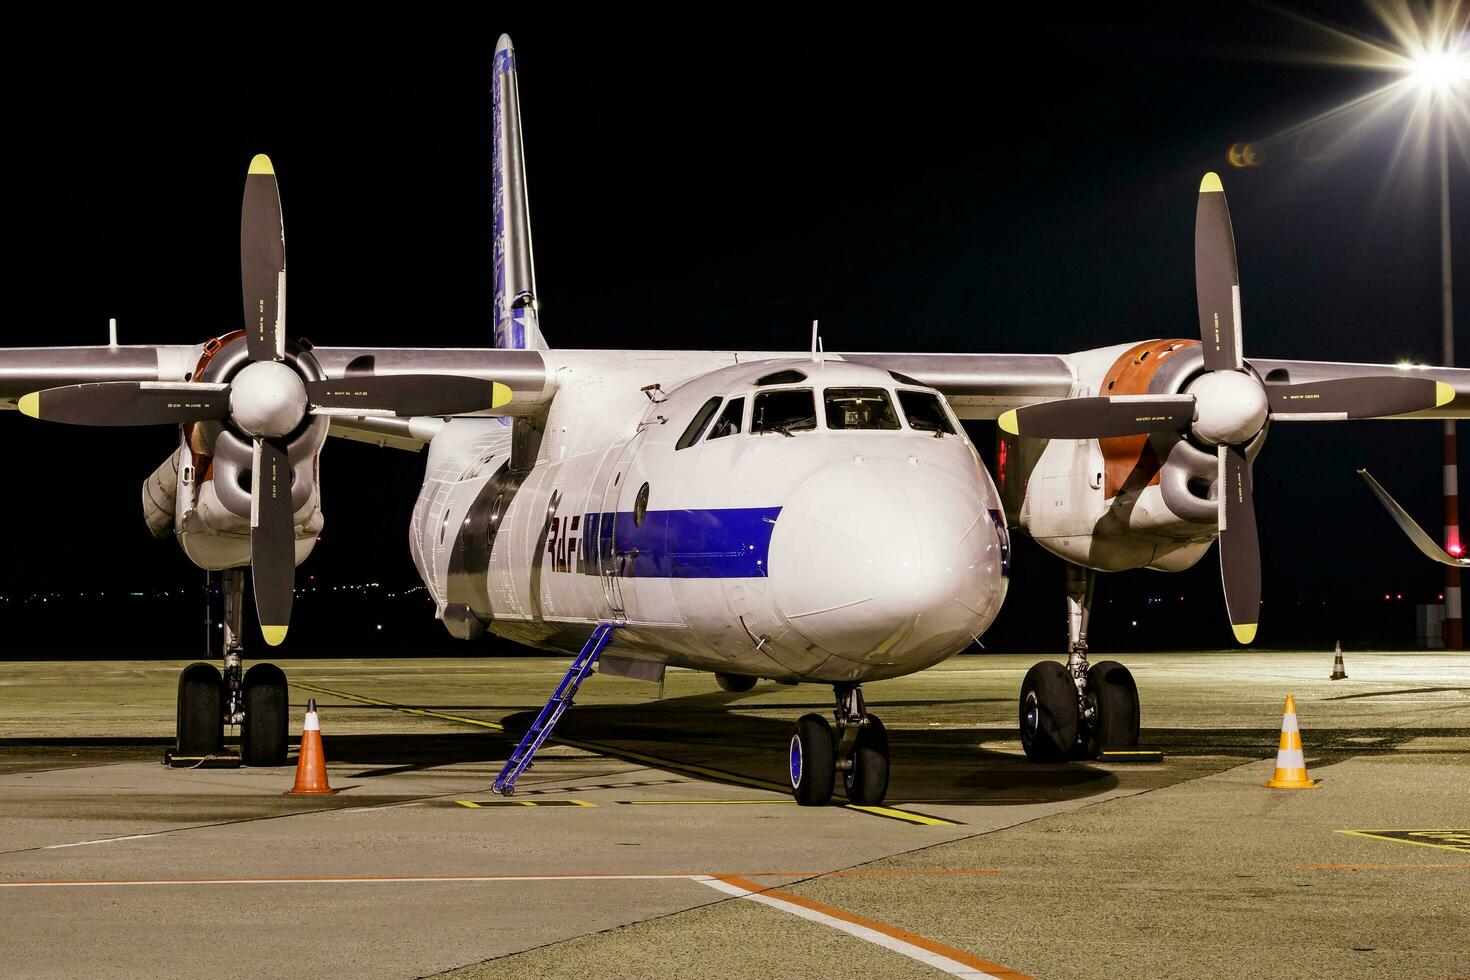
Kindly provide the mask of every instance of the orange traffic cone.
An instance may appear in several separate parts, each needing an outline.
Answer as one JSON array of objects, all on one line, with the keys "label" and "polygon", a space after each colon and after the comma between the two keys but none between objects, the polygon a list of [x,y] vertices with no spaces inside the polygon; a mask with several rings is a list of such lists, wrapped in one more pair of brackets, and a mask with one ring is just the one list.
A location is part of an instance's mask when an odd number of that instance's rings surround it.
[{"label": "orange traffic cone", "polygon": [[295,783],[286,795],[314,795],[331,794],[336,792],[329,787],[315,699],[311,699],[308,703],[301,740]]},{"label": "orange traffic cone", "polygon": [[1288,694],[1285,701],[1284,714],[1274,776],[1265,785],[1270,788],[1281,789],[1301,789],[1316,788],[1317,782],[1308,778],[1293,694]]},{"label": "orange traffic cone", "polygon": [[1336,645],[1333,671],[1329,679],[1333,680],[1346,679],[1347,676],[1343,659],[1341,644],[1339,640]]}]

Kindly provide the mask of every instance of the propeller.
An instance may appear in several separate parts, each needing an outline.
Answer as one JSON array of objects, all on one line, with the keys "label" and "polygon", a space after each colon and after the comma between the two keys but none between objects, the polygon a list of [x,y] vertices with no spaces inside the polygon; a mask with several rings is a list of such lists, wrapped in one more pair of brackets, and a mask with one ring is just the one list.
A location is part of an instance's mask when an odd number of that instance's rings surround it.
[{"label": "propeller", "polygon": [[1257,630],[1261,589],[1259,546],[1254,511],[1251,464],[1244,449],[1270,421],[1321,421],[1390,417],[1446,405],[1455,395],[1451,385],[1429,379],[1392,376],[1349,378],[1298,384],[1264,385],[1244,362],[1238,268],[1232,227],[1222,183],[1216,174],[1207,172],[1199,188],[1195,235],[1195,276],[1204,372],[1179,395],[1131,395],[1071,398],[1031,405],[1003,413],[997,422],[1002,430],[1017,436],[1066,439],[1093,439],[1171,431],[1188,432],[1196,441],[1215,448],[1218,461],[1217,499],[1221,572],[1227,609],[1238,643],[1252,643]]},{"label": "propeller", "polygon": [[90,426],[164,425],[214,420],[228,422],[253,440],[251,491],[251,564],[257,613],[264,639],[274,647],[286,637],[294,594],[295,536],[288,437],[311,415],[382,416],[446,416],[499,408],[512,399],[505,384],[470,377],[437,375],[372,375],[308,382],[286,359],[285,303],[286,273],[282,209],[272,161],[262,153],[250,162],[242,206],[240,250],[245,337],[249,362],[227,383],[173,382],[105,382],[52,388],[24,395],[17,404],[23,414],[44,420]]}]

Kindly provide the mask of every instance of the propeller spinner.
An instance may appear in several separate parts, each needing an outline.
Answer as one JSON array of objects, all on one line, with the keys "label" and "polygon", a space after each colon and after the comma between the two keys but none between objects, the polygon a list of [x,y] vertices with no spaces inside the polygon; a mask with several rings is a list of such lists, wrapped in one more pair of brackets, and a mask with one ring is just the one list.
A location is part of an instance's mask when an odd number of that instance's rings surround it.
[{"label": "propeller spinner", "polygon": [[274,167],[263,153],[252,159],[246,179],[241,222],[241,264],[244,325],[249,361],[227,384],[188,382],[107,382],[52,388],[24,395],[17,405],[24,414],[44,420],[91,426],[122,426],[178,424],[208,420],[228,421],[253,440],[251,495],[251,566],[258,618],[267,644],[278,645],[286,637],[294,594],[295,534],[287,437],[310,415],[383,416],[446,416],[497,408],[511,401],[507,385],[472,377],[437,375],[362,376],[307,382],[286,359],[285,308],[286,267],[281,205]]},{"label": "propeller spinner", "polygon": [[1037,438],[1092,439],[1160,432],[1189,432],[1196,441],[1215,448],[1219,465],[1216,489],[1222,581],[1228,612],[1237,641],[1248,645],[1257,633],[1261,588],[1259,546],[1254,511],[1251,465],[1244,449],[1271,420],[1320,421],[1379,418],[1425,410],[1446,404],[1455,396],[1453,387],[1430,379],[1387,376],[1265,386],[1244,362],[1239,281],[1233,232],[1223,187],[1217,174],[1207,173],[1199,188],[1195,236],[1195,272],[1201,343],[1206,373],[1194,380],[1183,394],[1067,398],[1007,411],[997,420],[1001,429],[1014,435]]}]

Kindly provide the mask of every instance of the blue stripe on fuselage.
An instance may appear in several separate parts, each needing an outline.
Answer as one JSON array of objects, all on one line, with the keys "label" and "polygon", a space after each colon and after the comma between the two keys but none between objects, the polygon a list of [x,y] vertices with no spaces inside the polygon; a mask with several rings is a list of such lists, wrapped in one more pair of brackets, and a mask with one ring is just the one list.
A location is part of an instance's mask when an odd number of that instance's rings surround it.
[{"label": "blue stripe on fuselage", "polygon": [[648,511],[640,525],[635,525],[632,512],[609,512],[585,514],[580,535],[581,572],[598,576],[604,566],[624,578],[746,578],[767,576],[770,540],[781,507]]}]

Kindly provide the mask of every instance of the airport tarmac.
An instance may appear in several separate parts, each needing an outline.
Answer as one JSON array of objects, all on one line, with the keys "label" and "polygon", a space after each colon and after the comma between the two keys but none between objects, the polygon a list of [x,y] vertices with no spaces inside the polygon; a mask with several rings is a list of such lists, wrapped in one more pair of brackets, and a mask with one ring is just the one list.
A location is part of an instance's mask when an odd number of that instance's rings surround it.
[{"label": "airport tarmac", "polygon": [[[1347,653],[1348,680],[1330,682],[1331,651],[1119,655],[1141,688],[1144,741],[1165,751],[1163,763],[1030,765],[1015,736],[1015,693],[1034,656],[967,655],[916,676],[864,686],[870,709],[884,718],[893,746],[893,784],[884,809],[797,808],[780,788],[789,729],[802,712],[830,710],[829,690],[762,683],[746,695],[721,693],[710,675],[670,670],[665,685],[594,676],[512,801],[487,791],[501,763],[567,665],[557,658],[287,661],[296,732],[307,698],[318,699],[334,797],[286,797],[291,769],[167,770],[158,761],[172,733],[177,662],[0,663],[0,972],[17,977],[350,975],[356,977],[806,977],[831,975],[1105,977],[1470,976],[1470,656]],[[1296,694],[1314,791],[1268,791],[1285,694]]]}]

